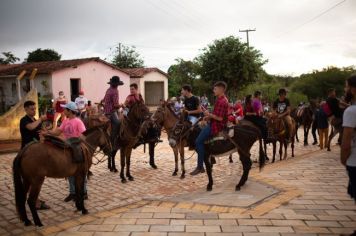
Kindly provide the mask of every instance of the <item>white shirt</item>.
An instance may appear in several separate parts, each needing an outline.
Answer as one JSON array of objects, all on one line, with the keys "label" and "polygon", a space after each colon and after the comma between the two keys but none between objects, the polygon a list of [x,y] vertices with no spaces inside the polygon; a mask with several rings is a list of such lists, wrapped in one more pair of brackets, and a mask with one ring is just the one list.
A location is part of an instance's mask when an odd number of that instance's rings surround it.
[{"label": "white shirt", "polygon": [[79,110],[81,110],[85,109],[85,107],[88,103],[88,99],[84,97],[77,97],[75,100],[75,102]]},{"label": "white shirt", "polygon": [[349,157],[347,160],[346,165],[349,166],[356,167],[356,122],[356,104],[349,106],[345,111],[343,117],[343,127],[353,128],[354,129],[351,142],[351,152]]}]

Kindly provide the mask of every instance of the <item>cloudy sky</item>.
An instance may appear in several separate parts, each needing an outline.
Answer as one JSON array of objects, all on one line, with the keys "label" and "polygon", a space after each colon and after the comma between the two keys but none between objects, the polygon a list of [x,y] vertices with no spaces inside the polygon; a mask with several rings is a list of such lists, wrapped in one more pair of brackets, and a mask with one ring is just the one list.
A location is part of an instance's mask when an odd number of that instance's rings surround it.
[{"label": "cloudy sky", "polygon": [[39,48],[52,48],[62,54],[62,59],[68,59],[98,56],[102,58],[110,58],[110,49],[121,43],[125,45],[134,45],[142,56],[146,66],[154,66],[166,71],[176,58],[193,59],[203,48],[217,39],[231,35],[238,36],[245,42],[246,38],[245,33],[239,33],[239,29],[256,28],[255,32],[250,32],[250,45],[260,50],[269,61],[264,67],[269,73],[287,75],[296,75],[331,65],[340,66],[356,65],[356,0],[250,0],[93,0],[0,0],[0,51],[11,51],[23,60],[27,56],[27,52]]}]

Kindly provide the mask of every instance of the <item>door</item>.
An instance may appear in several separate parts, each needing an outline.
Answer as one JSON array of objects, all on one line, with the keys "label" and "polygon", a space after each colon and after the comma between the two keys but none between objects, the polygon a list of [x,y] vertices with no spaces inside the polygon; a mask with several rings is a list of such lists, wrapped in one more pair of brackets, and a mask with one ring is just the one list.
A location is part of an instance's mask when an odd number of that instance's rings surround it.
[{"label": "door", "polygon": [[80,79],[70,79],[70,91],[71,101],[75,101],[75,99],[79,96],[80,86]]},{"label": "door", "polygon": [[164,99],[164,82],[145,82],[145,101],[146,105],[151,106],[156,106],[160,104],[160,100],[163,99]]}]

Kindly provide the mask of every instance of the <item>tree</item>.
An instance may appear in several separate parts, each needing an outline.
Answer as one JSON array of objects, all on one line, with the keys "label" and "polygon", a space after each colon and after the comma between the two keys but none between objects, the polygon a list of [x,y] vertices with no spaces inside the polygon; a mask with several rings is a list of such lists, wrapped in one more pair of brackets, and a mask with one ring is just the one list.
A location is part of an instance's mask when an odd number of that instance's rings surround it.
[{"label": "tree", "polygon": [[18,57],[14,56],[15,55],[11,52],[2,52],[3,57],[0,58],[0,64],[11,64],[16,63],[14,62],[21,60]]},{"label": "tree", "polygon": [[140,54],[137,52],[135,47],[132,47],[121,45],[120,46],[115,48],[113,53],[114,55],[111,63],[120,68],[132,68],[143,67],[144,63],[143,59],[140,58]]},{"label": "tree", "polygon": [[27,59],[24,60],[27,62],[33,62],[52,61],[58,61],[61,59],[61,55],[59,53],[52,49],[43,49],[39,48],[31,52],[28,52],[28,56]]},{"label": "tree", "polygon": [[242,43],[239,39],[233,36],[229,36],[229,37],[213,41],[215,42],[203,50],[203,52],[197,59],[201,67],[200,74],[202,79],[209,82],[220,80],[225,81],[232,90],[230,90],[230,95],[236,94],[238,90],[256,81],[262,71],[262,67],[267,61],[262,58],[262,54],[256,49],[248,47],[246,43]]}]

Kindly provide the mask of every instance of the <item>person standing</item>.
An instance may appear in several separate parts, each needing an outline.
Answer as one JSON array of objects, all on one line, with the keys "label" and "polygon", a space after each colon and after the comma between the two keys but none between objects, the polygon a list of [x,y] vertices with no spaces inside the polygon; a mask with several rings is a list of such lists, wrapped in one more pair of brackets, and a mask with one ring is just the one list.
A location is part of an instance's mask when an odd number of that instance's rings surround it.
[{"label": "person standing", "polygon": [[[319,139],[320,149],[323,149],[326,144],[327,146],[328,141],[329,127],[328,119],[326,114],[323,110],[323,109],[318,108],[315,115],[315,120],[319,135]],[[324,102],[322,102],[320,106],[322,107]]]},{"label": "person standing", "polygon": [[290,102],[286,97],[287,93],[286,89],[282,88],[280,88],[278,93],[279,97],[274,103],[273,106],[274,111],[276,112],[278,116],[276,117],[283,119],[284,122],[286,126],[286,137],[287,141],[290,141],[291,139],[291,132],[293,129],[292,124],[292,120],[290,114],[291,109],[290,108]]},{"label": "person standing", "polygon": [[356,118],[355,120],[356,114],[356,74],[347,79],[347,96],[353,99],[351,101],[351,105],[346,109],[343,116],[343,124],[344,130],[342,139],[341,150],[341,163],[345,166],[348,173],[349,179],[348,192],[351,197],[356,201]]},{"label": "person standing", "polygon": [[[41,115],[37,121],[35,117],[36,113],[36,103],[32,101],[29,100],[24,103],[24,108],[26,115],[20,119],[20,124],[21,144],[21,148],[22,150],[25,146],[34,141],[39,141],[40,139],[40,133],[43,120],[44,122],[47,118],[46,115]],[[44,201],[37,199],[36,206],[37,210],[44,210],[49,209],[51,208],[47,205],[46,205]]]},{"label": "person standing", "polygon": [[227,123],[229,102],[225,94],[227,87],[226,83],[222,81],[219,81],[214,84],[214,94],[217,98],[214,106],[213,112],[211,114],[207,109],[204,113],[204,119],[210,122],[200,131],[200,133],[197,138],[195,143],[198,156],[197,165],[196,169],[189,174],[196,175],[205,172],[203,165],[204,162],[205,152],[204,142],[212,136],[216,135],[225,128]]},{"label": "person standing", "polygon": [[75,104],[77,105],[79,111],[79,115],[82,120],[85,119],[87,114],[88,100],[85,96],[84,98],[84,92],[82,89],[79,93],[79,98],[78,96],[75,100]]},{"label": "person standing", "polygon": [[59,93],[59,97],[54,100],[53,104],[53,108],[55,111],[55,113],[53,123],[53,129],[57,128],[58,123],[57,123],[60,118],[62,122],[65,118],[65,116],[63,112],[65,110],[60,106],[65,104],[68,102],[65,96],[63,91],[60,91]]},{"label": "person standing", "polygon": [[[51,131],[52,130],[50,130],[44,133],[48,135],[58,136],[62,134],[64,134],[63,135],[66,141],[67,140],[71,138],[79,138],[86,129],[84,123],[77,116],[77,114],[78,110],[76,104],[74,102],[70,102],[67,104],[61,106],[64,108],[64,112],[67,118],[63,122],[59,128]],[[68,202],[75,199],[75,178],[74,176],[70,176],[69,178],[68,176],[69,186],[69,195],[63,201]],[[87,198],[86,179],[84,185],[84,196],[86,200]],[[77,157],[73,157],[74,159]]]},{"label": "person standing", "polygon": [[112,146],[117,149],[117,136],[119,129],[120,124],[120,120],[118,114],[117,109],[121,107],[119,103],[119,95],[118,86],[122,86],[124,83],[120,80],[119,76],[113,76],[108,83],[110,86],[107,90],[103,99],[104,107],[104,114],[110,119],[112,128],[111,138]]},{"label": "person standing", "polygon": [[200,99],[192,94],[192,88],[190,85],[186,84],[187,85],[183,85],[181,91],[181,95],[184,96],[184,110],[187,112],[188,116],[187,118],[192,124],[193,125],[197,122],[202,112],[202,110],[200,104]]}]

